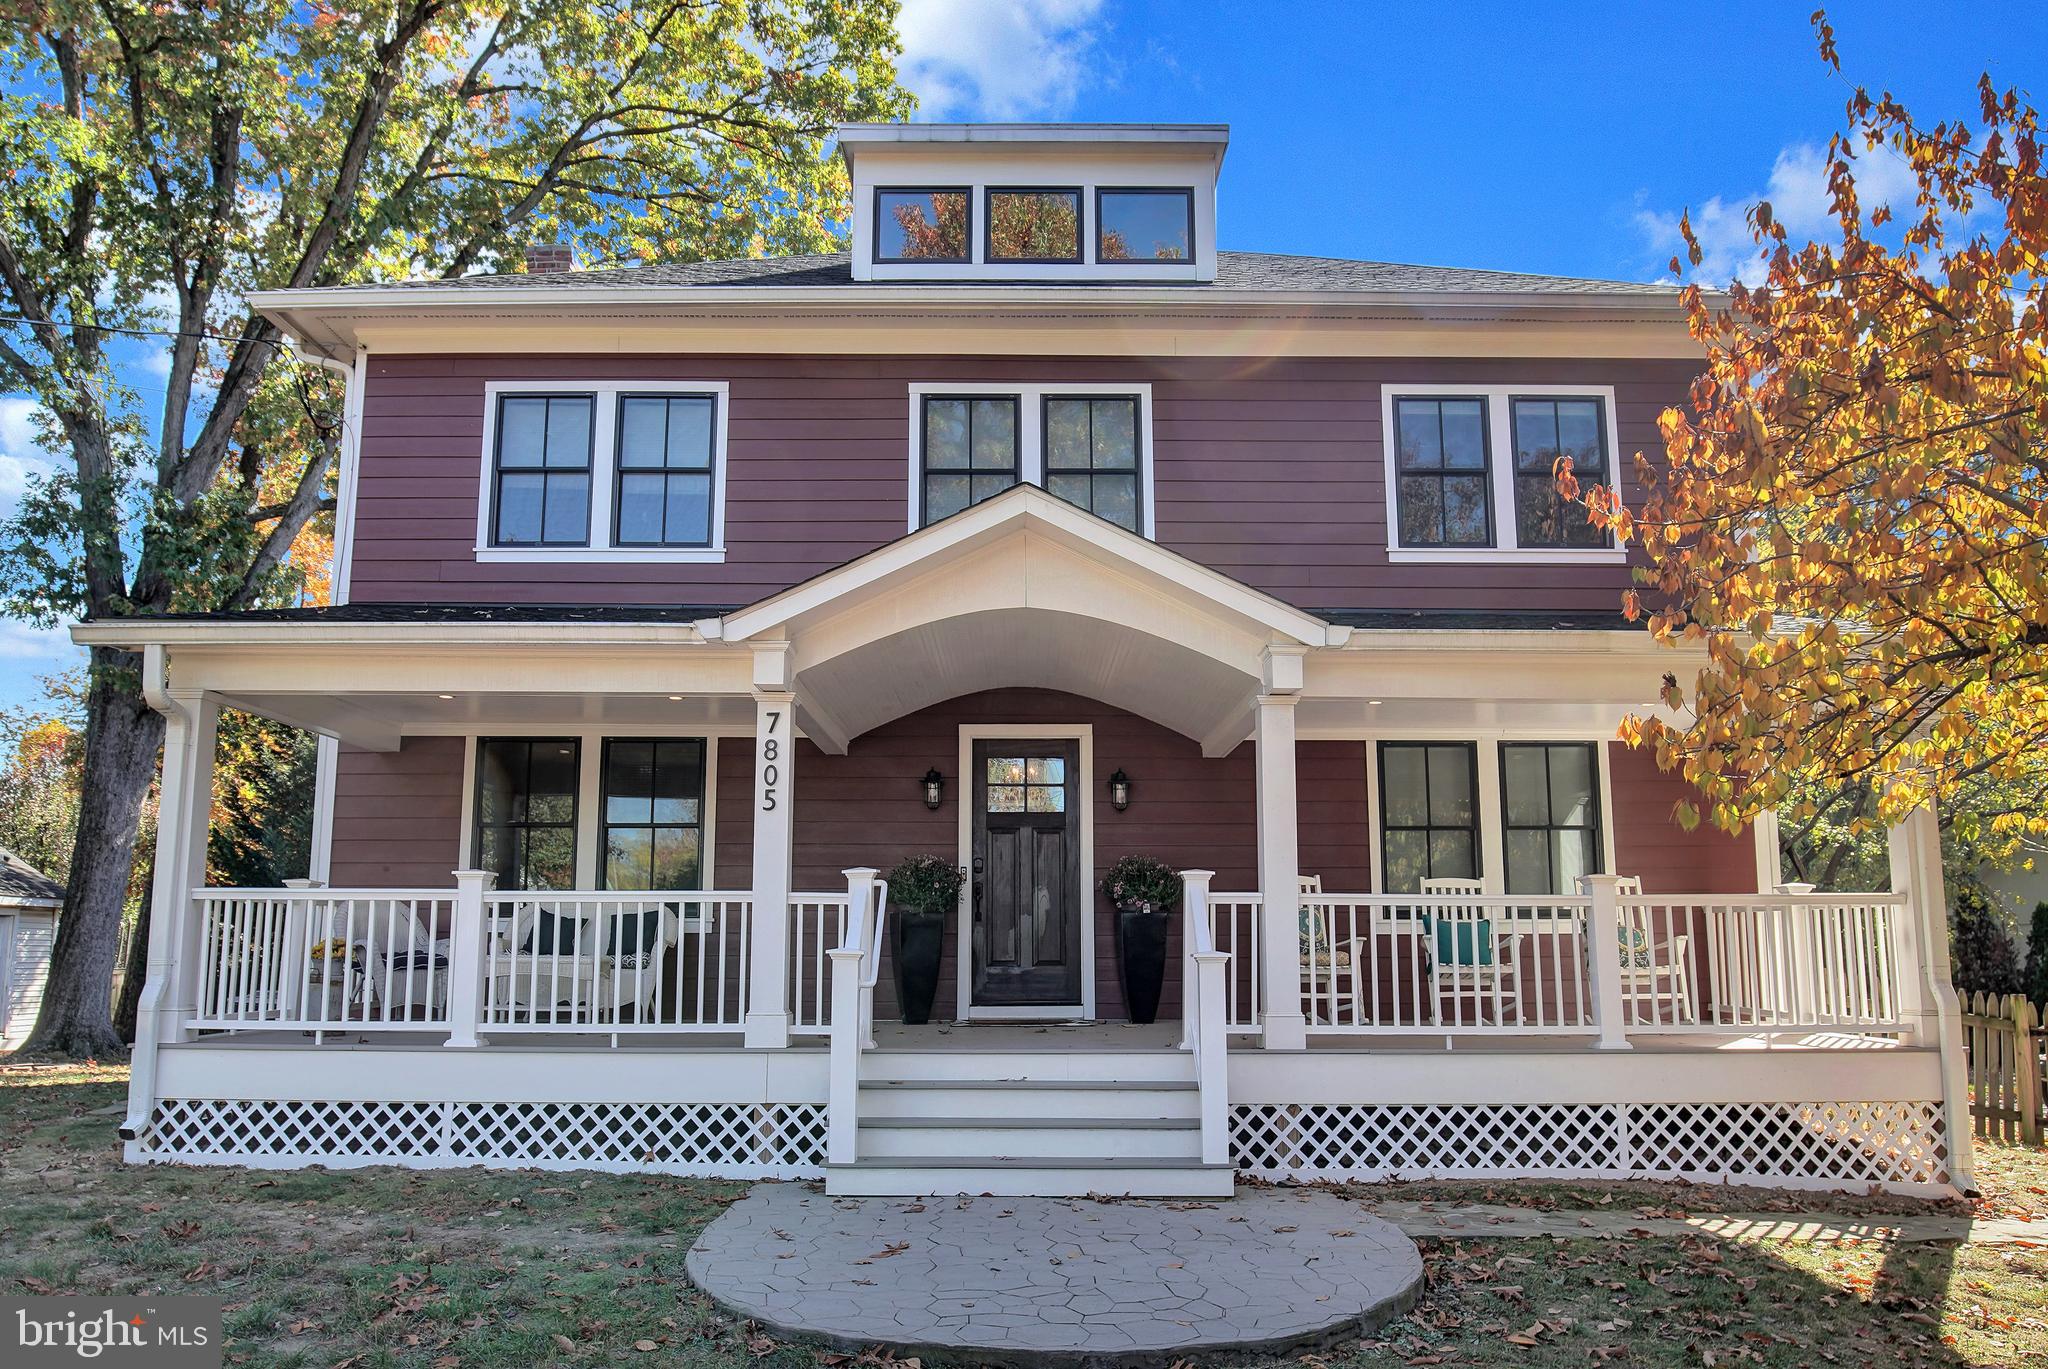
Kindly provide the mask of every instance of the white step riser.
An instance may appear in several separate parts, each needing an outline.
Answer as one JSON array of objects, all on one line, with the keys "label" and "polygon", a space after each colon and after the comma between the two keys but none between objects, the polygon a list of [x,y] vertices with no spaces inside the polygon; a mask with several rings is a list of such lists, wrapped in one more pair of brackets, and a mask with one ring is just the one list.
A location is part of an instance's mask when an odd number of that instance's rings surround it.
[{"label": "white step riser", "polygon": [[881,1162],[827,1170],[826,1193],[835,1196],[926,1196],[972,1194],[1007,1196],[1106,1196],[1223,1198],[1233,1193],[1233,1176],[1227,1168],[1150,1170],[1069,1168],[1035,1169],[1025,1166],[960,1169],[895,1168]]},{"label": "white step riser", "polygon": [[1067,1055],[1028,1052],[922,1052],[888,1051],[864,1056],[861,1067],[864,1080],[925,1081],[978,1081],[1056,1083],[1073,1081],[1149,1083],[1189,1083],[1195,1080],[1193,1061],[1183,1053],[1155,1051],[1143,1052],[1077,1052]]},{"label": "white step riser", "polygon": [[990,1160],[1089,1159],[1152,1157],[1167,1160],[1199,1160],[1202,1139],[1198,1128],[1119,1130],[1113,1124],[1051,1127],[946,1128],[862,1126],[857,1135],[857,1155],[862,1162],[924,1156],[978,1158]]},{"label": "white step riser", "polygon": [[1112,1121],[1119,1119],[1198,1119],[1200,1095],[1193,1089],[1074,1090],[1053,1086],[1007,1089],[952,1088],[937,1086],[900,1089],[862,1088],[857,1101],[860,1119],[900,1117],[991,1118],[1031,1117]]}]

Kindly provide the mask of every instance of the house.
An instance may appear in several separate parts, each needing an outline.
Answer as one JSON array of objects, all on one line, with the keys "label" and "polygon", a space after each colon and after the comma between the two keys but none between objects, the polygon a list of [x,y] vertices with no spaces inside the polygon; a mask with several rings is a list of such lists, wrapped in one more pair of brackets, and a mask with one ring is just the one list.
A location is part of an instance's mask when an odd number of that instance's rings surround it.
[{"label": "house", "polygon": [[0,1051],[16,1049],[26,1041],[38,1018],[59,911],[64,899],[64,887],[40,873],[9,850],[0,847]]},{"label": "house", "polygon": [[[549,252],[510,274],[255,295],[300,353],[348,376],[334,607],[86,623],[76,640],[140,650],[148,699],[169,718],[149,978],[125,1132],[132,1159],[186,1162],[550,1166],[825,1178],[831,1192],[1227,1193],[1235,1176],[1631,1174],[1944,1191],[1968,1183],[1968,1132],[1933,822],[1923,813],[1894,832],[1895,893],[1828,897],[1775,888],[1774,836],[1675,826],[1681,784],[1614,735],[1698,658],[1657,645],[1618,612],[1632,560],[1557,500],[1553,459],[1625,484],[1701,363],[1670,287],[1219,250],[1214,226],[1228,130],[1215,125],[850,125],[837,135],[854,186],[850,254],[577,271]],[[281,890],[204,888],[204,820],[215,719],[224,704],[317,731],[324,741],[314,881]],[[1136,852],[1185,872],[1158,1024],[1130,1022],[1101,871]],[[917,852],[955,859],[970,875],[943,938],[933,1027],[901,1022],[886,871]]]}]

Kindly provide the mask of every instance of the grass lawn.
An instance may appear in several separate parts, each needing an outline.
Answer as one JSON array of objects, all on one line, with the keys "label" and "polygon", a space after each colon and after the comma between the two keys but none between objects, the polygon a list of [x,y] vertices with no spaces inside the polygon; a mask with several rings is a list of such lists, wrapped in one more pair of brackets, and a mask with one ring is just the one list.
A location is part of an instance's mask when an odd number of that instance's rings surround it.
[{"label": "grass lawn", "polygon": [[[0,1064],[0,1287],[9,1292],[194,1292],[227,1298],[230,1364],[438,1368],[635,1363],[790,1366],[846,1362],[812,1348],[780,1344],[718,1311],[685,1282],[682,1257],[695,1233],[744,1191],[744,1184],[603,1175],[390,1170],[259,1172],[121,1165],[115,1134],[125,1069]],[[1425,1241],[1430,1290],[1418,1311],[1377,1339],[1289,1362],[1318,1366],[1510,1364],[1549,1369],[1569,1365],[2039,1365],[2048,1362],[2048,1250],[2017,1247],[1751,1245],[1703,1239]],[[1713,1206],[1815,1208],[1812,1196],[1744,1193],[1738,1205],[1717,1191],[1670,1185],[1551,1184],[1359,1186],[1353,1195],[1519,1202],[1558,1208],[1601,1206],[1660,1213]],[[1989,1211],[2011,1216],[2048,1208],[2048,1158],[1980,1147]],[[1928,1209],[1896,1200],[1857,1199],[1857,1211]]]}]

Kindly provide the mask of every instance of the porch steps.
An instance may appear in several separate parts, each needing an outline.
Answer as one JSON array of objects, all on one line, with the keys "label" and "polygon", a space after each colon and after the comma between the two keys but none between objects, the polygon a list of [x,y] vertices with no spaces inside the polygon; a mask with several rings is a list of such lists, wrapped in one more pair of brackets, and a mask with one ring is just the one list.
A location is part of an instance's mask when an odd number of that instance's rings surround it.
[{"label": "porch steps", "polygon": [[870,1076],[860,1082],[855,1162],[827,1167],[827,1192],[851,1196],[993,1195],[1181,1197],[1228,1197],[1234,1185],[1231,1167],[1202,1163],[1198,1091],[1190,1058],[1179,1052],[937,1051],[876,1053],[866,1058]]}]

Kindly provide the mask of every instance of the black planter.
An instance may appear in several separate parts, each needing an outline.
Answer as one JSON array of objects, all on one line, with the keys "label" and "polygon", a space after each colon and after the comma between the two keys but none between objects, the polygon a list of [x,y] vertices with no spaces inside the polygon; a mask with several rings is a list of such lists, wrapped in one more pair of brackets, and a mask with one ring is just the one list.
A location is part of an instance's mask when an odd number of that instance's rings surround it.
[{"label": "black planter", "polygon": [[894,932],[893,958],[902,1022],[919,1026],[928,1022],[937,988],[946,914],[898,910],[893,920]]},{"label": "black planter", "polygon": [[1149,1024],[1156,1020],[1165,966],[1169,914],[1164,910],[1148,910],[1132,907],[1120,907],[1117,911],[1118,954],[1125,1001],[1132,1023]]}]

